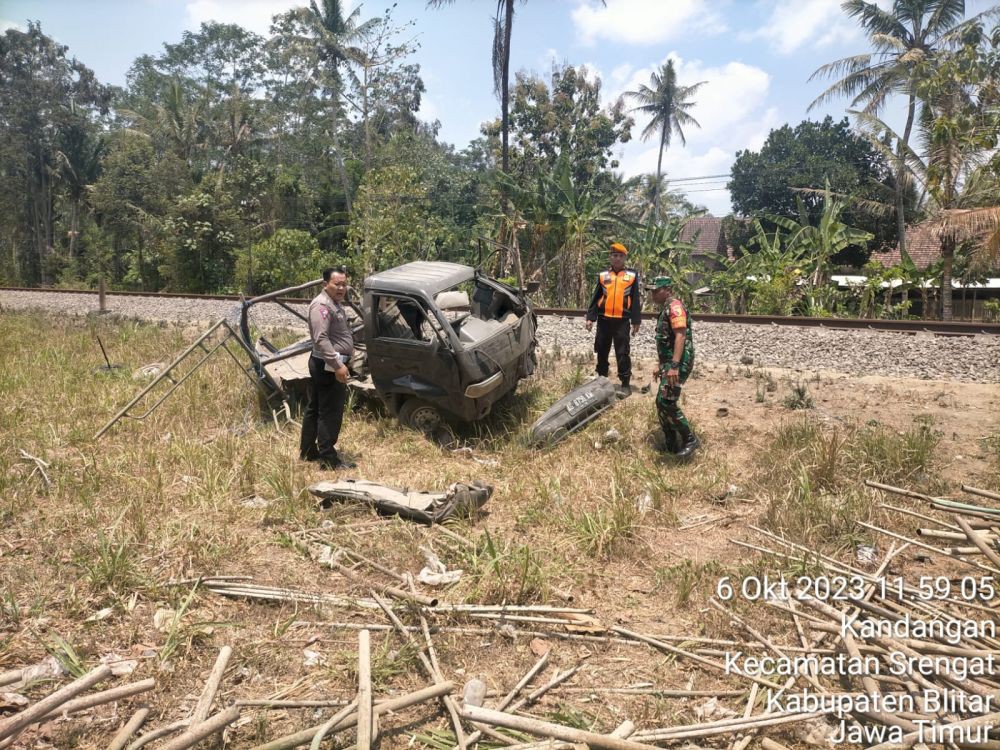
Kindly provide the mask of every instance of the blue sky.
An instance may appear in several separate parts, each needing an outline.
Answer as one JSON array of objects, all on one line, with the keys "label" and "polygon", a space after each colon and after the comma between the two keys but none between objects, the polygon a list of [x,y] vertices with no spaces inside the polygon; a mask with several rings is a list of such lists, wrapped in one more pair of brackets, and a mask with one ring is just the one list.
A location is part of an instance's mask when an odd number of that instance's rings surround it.
[{"label": "blue sky", "polygon": [[[511,68],[547,77],[554,64],[584,65],[602,81],[602,95],[607,102],[647,81],[652,71],[672,56],[683,86],[706,80],[691,112],[703,127],[686,129],[687,146],[675,141],[664,156],[664,169],[693,200],[721,216],[729,211],[729,197],[721,177],[702,181],[684,179],[727,173],[738,149],[759,149],[771,128],[825,115],[843,116],[848,102],[841,100],[807,113],[808,104],[826,87],[822,81],[807,82],[810,75],[822,63],[868,50],[866,41],[854,22],[844,16],[838,0],[607,0],[606,7],[596,0],[532,0],[516,3]],[[43,31],[69,47],[70,53],[94,70],[102,82],[122,84],[131,61],[141,54],[158,54],[165,42],[178,42],[184,30],[195,30],[205,21],[231,22],[266,35],[271,16],[303,2],[295,0],[0,0],[0,27],[25,26],[28,19],[41,21]],[[427,9],[425,0],[399,0],[392,14],[398,22],[414,20],[413,34],[420,46],[415,55],[427,88],[420,115],[441,121],[441,138],[461,148],[478,135],[480,122],[499,116],[499,104],[493,95],[490,56],[495,0],[460,0],[438,9]],[[621,169],[627,176],[656,170],[657,142],[639,140],[644,122],[637,119],[632,141],[618,150]],[[362,2],[362,18],[380,15],[390,2]],[[984,0],[967,0],[970,16],[993,5]],[[891,123],[898,117],[899,107],[891,107],[886,116]]]}]

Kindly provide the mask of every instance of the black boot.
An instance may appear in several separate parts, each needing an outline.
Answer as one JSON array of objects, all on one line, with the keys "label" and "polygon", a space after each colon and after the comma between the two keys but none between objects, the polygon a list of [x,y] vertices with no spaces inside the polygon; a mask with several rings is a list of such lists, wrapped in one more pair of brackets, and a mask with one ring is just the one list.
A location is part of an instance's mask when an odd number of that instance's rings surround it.
[{"label": "black boot", "polygon": [[689,459],[700,446],[700,442],[696,435],[692,432],[689,432],[688,436],[680,450],[676,454],[679,459]]}]

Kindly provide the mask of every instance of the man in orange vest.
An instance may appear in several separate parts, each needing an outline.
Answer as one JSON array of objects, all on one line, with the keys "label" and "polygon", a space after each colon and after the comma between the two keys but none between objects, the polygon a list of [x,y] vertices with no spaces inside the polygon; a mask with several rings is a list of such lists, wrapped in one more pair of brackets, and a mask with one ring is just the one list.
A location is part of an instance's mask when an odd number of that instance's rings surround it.
[{"label": "man in orange vest", "polygon": [[625,261],[628,251],[624,245],[616,242],[610,245],[610,269],[601,272],[586,317],[586,331],[591,331],[595,320],[597,324],[594,348],[597,355],[596,374],[603,376],[609,375],[609,353],[613,342],[616,356],[617,374],[621,382],[619,392],[624,397],[630,395],[631,360],[630,355],[630,335],[639,332],[641,317],[641,301],[639,275],[636,270],[625,268]]}]

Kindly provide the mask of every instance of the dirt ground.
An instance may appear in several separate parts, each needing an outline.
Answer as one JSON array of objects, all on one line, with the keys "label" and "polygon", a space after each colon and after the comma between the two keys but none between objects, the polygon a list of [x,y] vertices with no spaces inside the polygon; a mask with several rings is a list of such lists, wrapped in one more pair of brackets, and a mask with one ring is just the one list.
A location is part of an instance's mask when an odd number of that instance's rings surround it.
[{"label": "dirt ground", "polygon": [[[366,596],[371,586],[356,586],[310,559],[293,543],[297,532],[309,528],[398,571],[416,572],[425,564],[419,546],[431,546],[447,566],[468,571],[459,586],[438,595],[446,601],[495,601],[535,588],[523,601],[591,609],[600,626],[582,630],[549,624],[479,621],[455,615],[431,615],[443,677],[461,683],[479,675],[495,697],[507,692],[547,648],[551,661],[534,686],[575,665],[577,674],[530,709],[533,715],[606,733],[627,718],[646,729],[721,717],[703,710],[707,699],[605,693],[605,687],[744,691],[721,704],[742,713],[747,684],[642,644],[566,638],[567,634],[605,637],[614,626],[663,637],[745,638],[706,603],[719,576],[757,559],[731,541],[760,539],[748,526],[759,523],[766,502],[759,493],[767,474],[785,472],[793,458],[773,451],[774,437],[792,421],[805,420],[830,431],[877,423],[902,433],[924,422],[940,433],[930,476],[913,479],[957,492],[962,482],[998,490],[996,461],[987,440],[1000,434],[1000,390],[997,386],[759,369],[743,365],[701,362],[685,389],[683,406],[704,443],[696,460],[683,466],[662,458],[649,441],[654,424],[654,392],[639,392],[654,363],[637,363],[633,395],[585,430],[547,452],[528,451],[515,440],[519,427],[501,419],[487,431],[459,437],[469,451],[448,451],[402,429],[388,416],[362,409],[348,415],[342,443],[361,455],[355,475],[424,490],[479,477],[496,487],[482,519],[453,528],[479,545],[474,552],[440,532],[359,509],[318,509],[303,488],[331,475],[296,459],[295,425],[234,434],[227,406],[216,397],[175,405],[150,423],[121,426],[101,445],[65,437],[75,426],[64,423],[20,441],[30,453],[48,458],[60,489],[43,492],[31,461],[9,460],[20,486],[0,525],[0,580],[5,608],[0,614],[0,672],[36,663],[52,652],[67,660],[65,645],[89,668],[108,653],[137,660],[128,680],[155,677],[158,687],[145,696],[45,724],[21,736],[14,748],[102,747],[138,705],[151,706],[147,729],[189,716],[222,644],[235,649],[214,709],[245,698],[317,699],[354,697],[356,630],[336,623],[385,625],[381,612],[227,598],[167,581],[216,574],[252,575],[254,582],[298,590]],[[331,714],[314,709],[247,710],[226,736],[225,747],[248,748],[319,722]],[[373,635],[377,695],[399,694],[430,683],[401,637],[378,630]],[[450,747],[448,720],[436,704],[426,704],[384,720],[382,747]],[[568,382],[574,364],[552,363],[541,376],[545,384],[513,418],[531,422]],[[130,575],[107,571],[95,581],[93,558],[114,566],[105,539],[121,540]],[[109,414],[89,404],[83,393],[76,418],[90,434]],[[803,383],[814,405],[794,411],[784,403],[794,381]],[[0,720],[18,707],[0,691]],[[24,691],[33,700],[52,690],[43,683]],[[212,433],[198,423],[207,410],[218,422]],[[446,626],[482,628],[475,635],[449,632]],[[13,377],[7,383],[22,399],[24,384]],[[123,381],[118,401],[136,387]],[[647,512],[634,511],[648,493]],[[551,633],[539,638],[524,633],[534,629]]]}]

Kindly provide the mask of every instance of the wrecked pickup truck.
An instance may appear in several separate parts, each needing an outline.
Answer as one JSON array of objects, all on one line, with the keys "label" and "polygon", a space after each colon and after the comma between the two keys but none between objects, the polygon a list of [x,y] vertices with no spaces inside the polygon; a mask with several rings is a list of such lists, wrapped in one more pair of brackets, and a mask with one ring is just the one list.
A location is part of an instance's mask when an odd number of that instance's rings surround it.
[{"label": "wrecked pickup truck", "polygon": [[[356,355],[348,365],[352,375],[349,386],[357,391],[380,398],[404,424],[424,432],[432,432],[446,417],[471,422],[485,417],[500,398],[514,390],[521,379],[531,375],[536,365],[536,317],[524,293],[490,277],[469,266],[445,262],[415,261],[366,277],[360,294],[349,298],[356,345]],[[311,344],[307,339],[279,350],[262,338],[252,342],[248,317],[255,305],[274,300],[291,290],[284,290],[243,302],[239,334],[245,349],[250,352],[261,384],[286,399],[308,379],[308,360]],[[299,290],[322,284],[318,281],[294,289]],[[285,308],[302,318],[301,314],[285,304]]]}]

